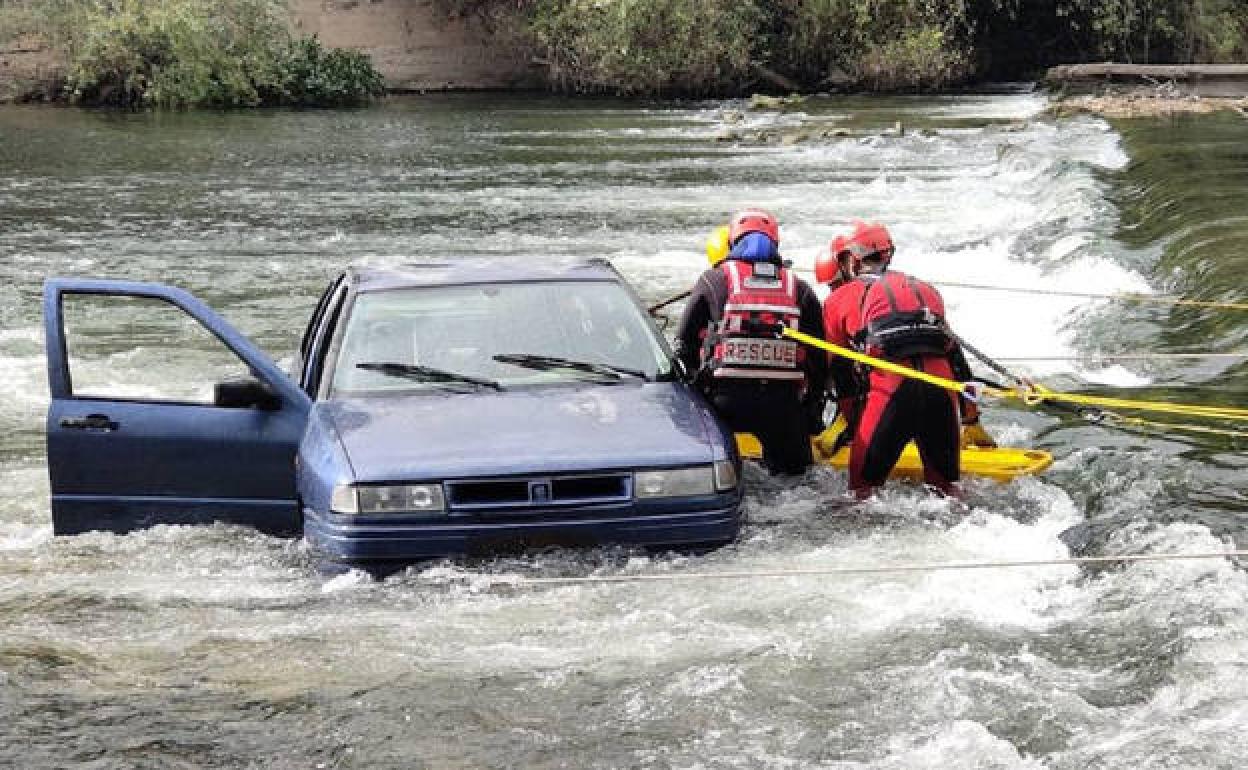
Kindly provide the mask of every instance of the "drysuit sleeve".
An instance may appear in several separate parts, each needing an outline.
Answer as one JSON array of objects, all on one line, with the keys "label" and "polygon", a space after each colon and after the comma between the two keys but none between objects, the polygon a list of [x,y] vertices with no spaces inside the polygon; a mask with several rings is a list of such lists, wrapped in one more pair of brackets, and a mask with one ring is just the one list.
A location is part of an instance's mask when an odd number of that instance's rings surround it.
[{"label": "drysuit sleeve", "polygon": [[696,375],[701,366],[701,347],[710,323],[715,320],[717,313],[712,309],[722,307],[722,300],[717,297],[716,281],[712,271],[706,271],[697,281],[687,302],[677,329],[675,343],[677,357],[683,364],[691,377]]},{"label": "drysuit sleeve", "polygon": [[[860,284],[854,283],[838,288],[825,301],[823,316],[825,327],[825,340],[840,347],[852,347],[852,341],[846,328],[845,314],[848,308],[857,308],[860,303],[860,294],[856,294],[854,288]],[[830,353],[825,356],[828,367],[828,386],[838,400],[854,399],[863,394],[865,390],[861,375],[853,362],[839,355]]]}]

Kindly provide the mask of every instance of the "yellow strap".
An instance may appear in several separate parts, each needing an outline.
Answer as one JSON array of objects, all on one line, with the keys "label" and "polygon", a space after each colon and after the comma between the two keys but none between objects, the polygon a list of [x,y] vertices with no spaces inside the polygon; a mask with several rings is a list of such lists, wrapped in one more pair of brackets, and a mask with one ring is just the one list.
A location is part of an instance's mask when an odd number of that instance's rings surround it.
[{"label": "yellow strap", "polygon": [[975,399],[979,392],[1003,398],[1015,398],[1032,407],[1044,401],[1056,401],[1107,409],[1122,409],[1240,421],[1248,421],[1248,409],[1229,407],[1180,404],[1058,392],[1035,384],[1027,388],[1004,389],[991,387],[977,388],[971,385],[941,377],[845,348],[789,328],[783,328],[782,335],[811,346],[878,369],[921,381]]},{"label": "yellow strap", "polygon": [[921,381],[958,393],[968,393],[967,384],[944,378],[888,361],[863,354],[825,341],[790,328],[785,327],[782,332],[782,336],[788,337],[808,345],[828,351],[848,359],[879,369]]}]

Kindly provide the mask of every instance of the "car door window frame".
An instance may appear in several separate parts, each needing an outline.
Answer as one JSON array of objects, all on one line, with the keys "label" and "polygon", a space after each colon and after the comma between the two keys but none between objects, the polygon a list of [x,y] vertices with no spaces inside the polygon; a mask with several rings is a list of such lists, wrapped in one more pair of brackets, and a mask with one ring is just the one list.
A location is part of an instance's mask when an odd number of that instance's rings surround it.
[{"label": "car door window frame", "polygon": [[192,295],[175,287],[132,281],[51,279],[45,283],[44,307],[47,326],[47,358],[50,395],[54,399],[96,402],[103,401],[164,404],[201,407],[214,405],[205,402],[103,395],[80,395],[74,393],[65,326],[63,299],[66,294],[144,298],[165,302],[188,316],[239,359],[251,374],[274,389],[284,403],[306,406],[307,398],[267,355],[220,316]]},{"label": "car door window frame", "polygon": [[309,356],[322,324],[325,310],[336,290],[345,278],[345,274],[340,274],[322,292],[300,339],[296,363],[292,370],[292,376],[297,376],[301,387],[304,385]]},{"label": "car door window frame", "polygon": [[341,280],[336,286],[326,307],[310,348],[310,354],[305,362],[300,384],[306,394],[314,400],[318,400],[324,391],[325,374],[328,368],[336,340],[339,335],[344,308],[351,294],[349,281]]}]

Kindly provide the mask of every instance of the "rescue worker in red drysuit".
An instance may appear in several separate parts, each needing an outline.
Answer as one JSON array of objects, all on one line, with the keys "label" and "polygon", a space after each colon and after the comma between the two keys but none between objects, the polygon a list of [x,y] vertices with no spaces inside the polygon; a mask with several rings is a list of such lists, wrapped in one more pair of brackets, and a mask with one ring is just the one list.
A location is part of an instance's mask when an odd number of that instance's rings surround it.
[{"label": "rescue worker in red drysuit", "polygon": [[[837,235],[829,244],[828,249],[816,255],[814,271],[816,282],[826,286],[830,294],[856,278],[861,268],[861,263],[849,249],[849,239],[843,235]],[[853,431],[848,427],[846,409],[842,407],[838,409],[834,424],[815,441],[819,451],[830,456],[849,445]],[[841,389],[850,395],[866,388],[858,386],[859,379],[857,370],[851,368],[852,382],[841,384]],[[837,390],[836,378],[830,377],[827,384],[828,396],[835,398]],[[837,364],[835,357],[829,356],[830,373],[835,372],[844,377],[844,372],[834,368]],[[838,404],[849,403],[838,399]]]},{"label": "rescue worker in red drysuit", "polygon": [[823,337],[821,306],[813,290],[784,264],[778,251],[778,222],[769,212],[750,208],[733,216],[729,228],[730,251],[725,261],[701,274],[690,295],[676,335],[676,351],[686,370],[734,432],[754,433],[763,447],[763,463],[773,474],[801,474],[812,462],[810,437],[822,431],[827,358],[775,334],[776,325],[782,323],[803,332]]},{"label": "rescue worker in red drysuit", "polygon": [[831,241],[827,250],[816,257],[814,274],[817,282],[826,285],[830,292],[856,279],[861,267],[861,260],[856,259],[849,247],[849,239],[843,235],[838,235]]},{"label": "rescue worker in red drysuit", "polygon": [[[848,359],[830,353],[830,377],[836,389],[838,411],[845,416],[852,434],[849,487],[856,497],[863,500],[886,481],[906,444],[914,439],[923,461],[925,482],[947,496],[958,496],[961,445],[996,446],[979,425],[978,409],[973,402],[930,384],[872,367],[866,375]],[[895,247],[886,227],[877,223],[856,222],[853,232],[841,244],[856,278],[834,290],[825,300],[823,311],[827,341],[947,379],[969,381],[973,375],[960,346],[946,323],[943,299],[934,287],[903,273],[888,269]],[[960,441],[959,422],[967,426]]]}]

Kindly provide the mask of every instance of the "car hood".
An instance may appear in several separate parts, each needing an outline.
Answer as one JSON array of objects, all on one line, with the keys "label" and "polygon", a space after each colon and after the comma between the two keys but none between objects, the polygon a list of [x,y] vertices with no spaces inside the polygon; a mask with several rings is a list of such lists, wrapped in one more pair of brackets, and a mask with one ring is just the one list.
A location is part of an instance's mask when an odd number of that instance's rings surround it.
[{"label": "car hood", "polygon": [[498,392],[450,393],[440,392],[343,399],[319,404],[339,435],[357,481],[435,480],[454,478],[668,466],[710,462],[726,450],[715,451],[715,444],[724,441],[717,431],[709,431],[710,415],[702,401],[685,386],[674,383],[624,383],[616,385],[563,386]]}]

